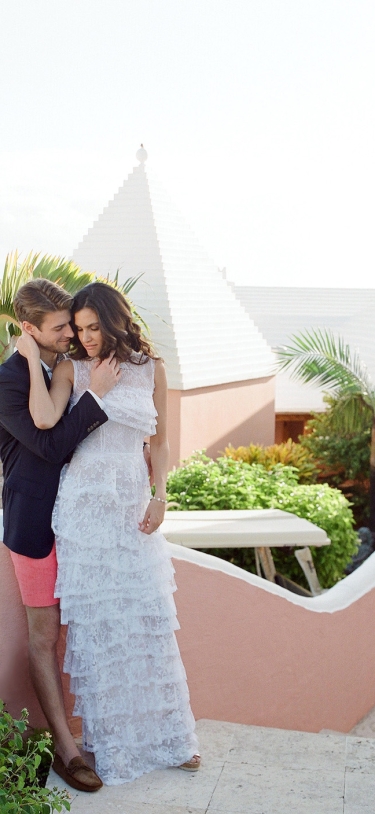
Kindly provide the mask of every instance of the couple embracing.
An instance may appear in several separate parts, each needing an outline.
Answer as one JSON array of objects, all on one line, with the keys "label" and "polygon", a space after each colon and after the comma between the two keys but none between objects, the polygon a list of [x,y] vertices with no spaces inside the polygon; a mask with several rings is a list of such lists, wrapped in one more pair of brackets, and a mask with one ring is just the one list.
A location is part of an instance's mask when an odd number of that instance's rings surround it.
[{"label": "couple embracing", "polygon": [[[31,280],[19,289],[13,306],[23,331],[13,356],[0,367],[0,451],[3,464],[4,544],[9,547],[28,621],[30,674],[40,703],[53,735],[55,747],[54,769],[71,787],[94,792],[104,784],[122,784],[154,769],[170,766],[196,771],[200,764],[185,674],[174,632],[178,627],[173,595],[176,586],[165,540],[158,529],[164,517],[168,455],[166,431],[166,381],[164,367],[134,321],[128,303],[118,291],[105,283],[93,282],[73,297],[48,279]],[[71,690],[76,698],[74,713],[83,717],[83,748],[95,754],[96,773],[83,760],[67,724],[56,651],[61,616],[68,629],[64,669],[71,674]],[[150,435],[150,454],[156,495],[151,496],[143,440]]]}]

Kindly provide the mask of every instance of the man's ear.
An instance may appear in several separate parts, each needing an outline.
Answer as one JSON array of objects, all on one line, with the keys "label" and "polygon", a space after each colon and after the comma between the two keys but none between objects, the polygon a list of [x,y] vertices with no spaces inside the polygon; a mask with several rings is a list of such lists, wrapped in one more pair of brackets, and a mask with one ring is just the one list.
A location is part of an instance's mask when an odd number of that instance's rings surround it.
[{"label": "man's ear", "polygon": [[36,326],[35,326],[31,323],[27,321],[22,321],[20,324],[21,329],[29,334],[33,336],[35,332]]}]

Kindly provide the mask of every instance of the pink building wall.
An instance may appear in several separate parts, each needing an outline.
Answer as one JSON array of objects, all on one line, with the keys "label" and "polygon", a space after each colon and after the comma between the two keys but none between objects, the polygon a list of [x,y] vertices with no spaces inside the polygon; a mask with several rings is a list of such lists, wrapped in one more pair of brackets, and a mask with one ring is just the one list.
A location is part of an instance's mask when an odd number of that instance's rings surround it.
[{"label": "pink building wall", "polygon": [[187,390],[168,390],[168,431],[171,451],[170,466],[177,466],[181,460],[188,457],[195,450],[206,448],[208,455],[216,458],[230,442],[234,446],[256,443],[267,445],[274,443],[275,424],[274,403],[274,376],[258,379]]},{"label": "pink building wall", "polygon": [[[188,677],[193,711],[196,717],[316,732],[324,728],[348,732],[375,704],[375,555],[349,577],[321,596],[313,599],[299,597],[213,557],[171,544],[178,588],[176,600],[181,629],[177,634]],[[0,546],[0,694],[13,714],[18,714],[23,706],[29,707],[31,723],[38,726],[46,725],[28,677],[26,621],[7,548]],[[66,707],[71,713],[72,699],[68,694],[68,677],[64,676]],[[79,733],[79,721],[72,719],[72,727],[75,734]],[[61,639],[61,656],[65,645]]]},{"label": "pink building wall", "polygon": [[[201,562],[202,553],[185,550],[174,561],[178,586],[177,599],[180,628],[178,635],[182,656],[187,669],[193,711],[197,719],[204,718],[280,728],[316,732],[326,728],[348,733],[375,704],[375,560],[370,564],[372,588],[360,596],[354,589],[360,573],[347,578],[353,589],[352,601],[341,603],[336,598],[338,585],[322,597],[303,599],[299,605],[289,599],[292,594],[253,575],[246,580],[232,575],[235,567],[225,563],[223,572],[188,560],[192,556]],[[320,610],[323,598],[327,610]]]}]

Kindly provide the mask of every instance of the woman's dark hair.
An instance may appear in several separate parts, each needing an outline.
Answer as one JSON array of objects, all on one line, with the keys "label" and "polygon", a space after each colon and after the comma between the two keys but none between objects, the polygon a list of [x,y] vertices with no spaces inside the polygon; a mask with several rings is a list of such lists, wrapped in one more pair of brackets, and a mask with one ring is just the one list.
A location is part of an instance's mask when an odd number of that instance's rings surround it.
[{"label": "woman's dark hair", "polygon": [[[87,352],[79,340],[77,330],[74,323],[74,315],[84,308],[89,308],[96,312],[103,339],[103,346],[99,356],[101,360],[107,358],[111,351],[115,350],[117,359],[122,362],[129,361],[135,364],[142,364],[147,362],[149,358],[158,359],[150,344],[142,335],[139,325],[135,322],[129,305],[123,295],[109,284],[98,282],[94,282],[87,285],[76,293],[73,299],[72,314],[72,327],[74,334],[72,341],[71,356],[77,360],[87,358]],[[137,359],[131,358],[134,351],[141,355]]]}]

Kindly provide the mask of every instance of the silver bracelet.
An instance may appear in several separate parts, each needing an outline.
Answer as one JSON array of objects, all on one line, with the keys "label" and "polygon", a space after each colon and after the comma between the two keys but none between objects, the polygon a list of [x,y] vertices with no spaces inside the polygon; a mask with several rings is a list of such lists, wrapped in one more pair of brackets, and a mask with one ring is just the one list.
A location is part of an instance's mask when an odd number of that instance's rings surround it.
[{"label": "silver bracelet", "polygon": [[159,497],[151,496],[151,500],[154,500],[160,502],[167,505],[168,501],[160,498]]}]

